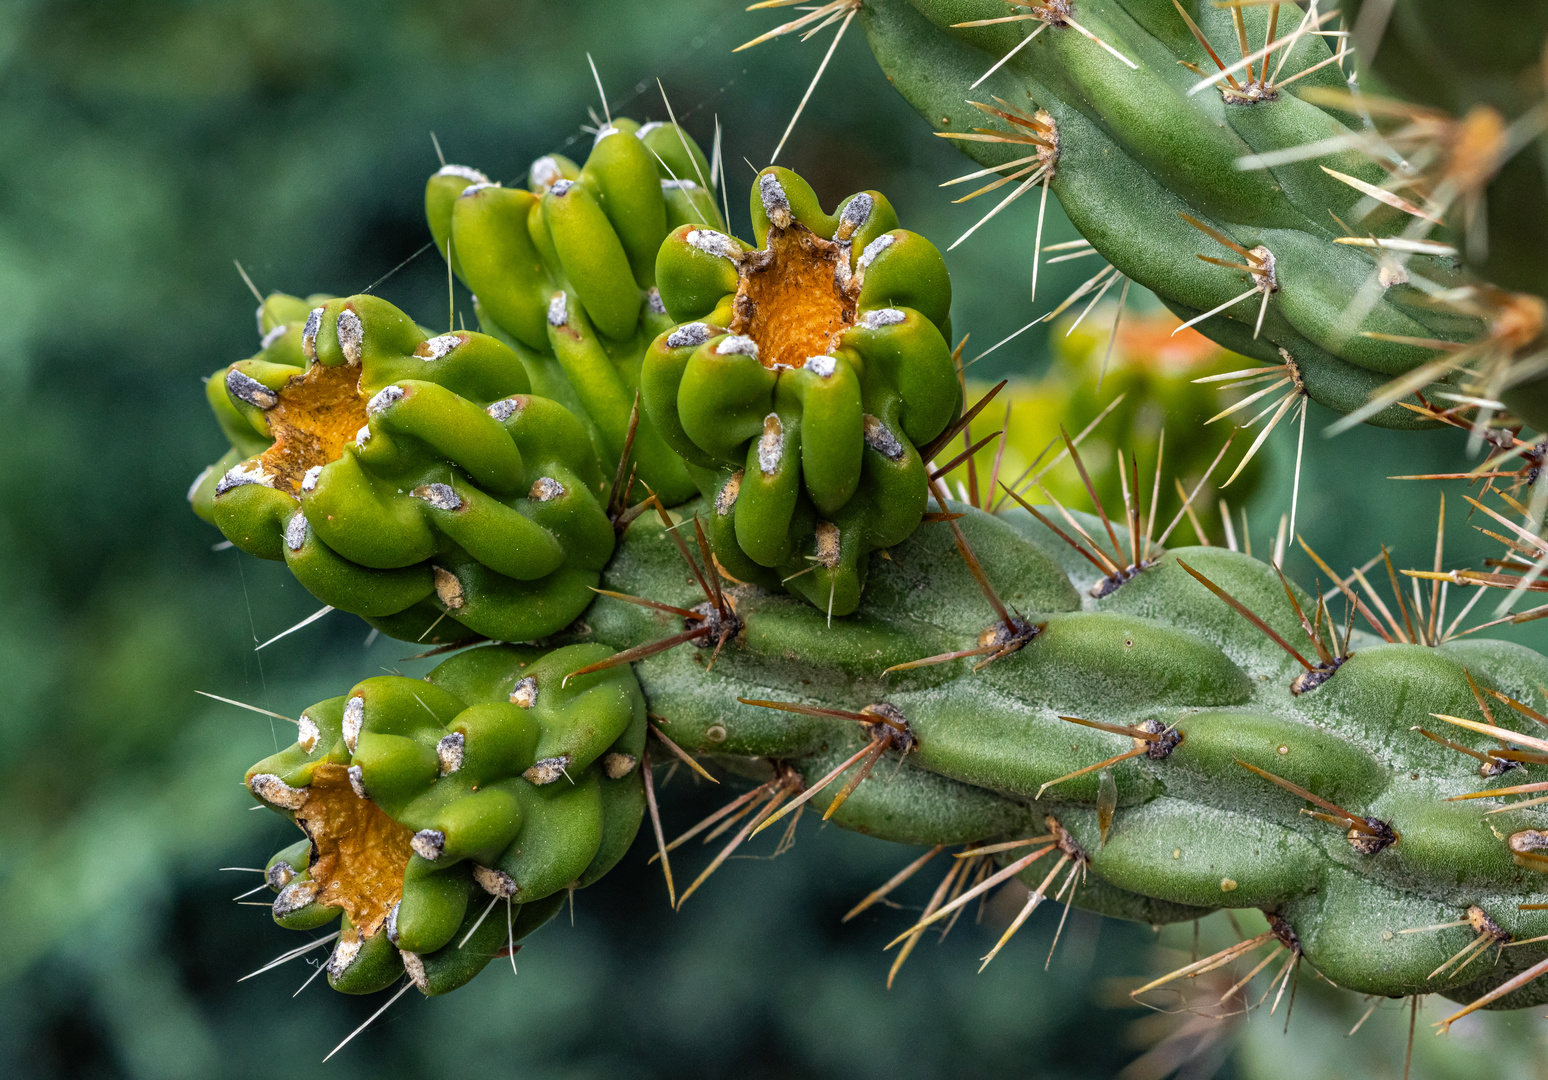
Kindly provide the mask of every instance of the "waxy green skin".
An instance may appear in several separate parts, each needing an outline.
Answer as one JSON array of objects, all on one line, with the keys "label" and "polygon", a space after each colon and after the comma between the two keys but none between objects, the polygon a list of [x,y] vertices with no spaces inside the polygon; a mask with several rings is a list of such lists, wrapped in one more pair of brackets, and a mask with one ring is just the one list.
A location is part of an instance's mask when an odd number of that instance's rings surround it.
[{"label": "waxy green skin", "polygon": [[[190,496],[195,509],[243,551],[285,561],[300,582],[323,602],[365,618],[383,632],[406,639],[448,643],[478,634],[499,640],[531,640],[562,629],[585,608],[615,540],[604,508],[605,481],[582,423],[557,402],[532,395],[526,369],[514,351],[489,335],[464,331],[430,338],[404,314],[386,302],[365,294],[307,307],[293,297],[270,297],[260,315],[279,335],[258,356],[217,372],[209,381],[211,403],[235,449],[201,478]],[[267,410],[308,366],[357,370],[359,393],[368,399],[366,424],[338,458],[309,474],[299,486],[263,475],[256,458],[271,442]]]},{"label": "waxy green skin", "polygon": [[[1097,600],[1090,565],[1020,509],[995,517],[950,504],[1000,596],[1040,629],[1026,647],[975,672],[972,659],[885,675],[890,665],[973,645],[994,618],[943,525],[926,526],[875,565],[860,609],[831,621],[804,601],[750,585],[729,588],[743,628],[706,671],[711,650],[684,646],[633,665],[571,680],[562,709],[545,712],[564,674],[617,650],[677,633],[680,619],[603,596],[594,602],[578,632],[586,642],[547,653],[516,645],[475,648],[441,664],[424,682],[372,678],[351,692],[367,704],[353,755],[340,734],[346,696],[306,710],[322,733],[312,752],[295,746],[253,767],[301,788],[320,762],[362,763],[367,795],[410,828],[436,827],[464,803],[472,835],[494,835],[481,850],[458,838],[468,857],[443,873],[457,883],[420,910],[445,910],[426,946],[427,971],[441,935],[470,921],[466,862],[491,856],[509,812],[476,803],[454,777],[431,781],[426,747],[458,725],[478,737],[514,747],[492,790],[522,786],[519,769],[558,746],[594,764],[602,747],[642,755],[645,707],[677,745],[749,776],[786,763],[810,783],[867,743],[859,724],[740,704],[738,698],[786,701],[850,711],[884,701],[901,710],[917,743],[901,762],[894,750],[832,818],[839,825],[905,845],[970,844],[1043,834],[1050,813],[1072,832],[1091,861],[1074,903],[1113,916],[1165,924],[1225,908],[1257,908],[1285,919],[1313,968],[1344,988],[1392,997],[1431,992],[1469,1001],[1544,957],[1542,946],[1504,949],[1454,976],[1428,975],[1473,937],[1466,927],[1410,935],[1397,931],[1455,921],[1475,904],[1517,939],[1548,932],[1548,916],[1516,907],[1542,898],[1543,878],[1514,863],[1505,838],[1544,821],[1536,809],[1485,815],[1499,800],[1442,801],[1515,781],[1480,777],[1474,760],[1423,739],[1412,726],[1445,727],[1431,712],[1482,719],[1465,676],[1541,709],[1548,659],[1514,644],[1473,638],[1436,648],[1387,644],[1356,634],[1354,651],[1325,683],[1296,697],[1289,686],[1302,667],[1185,572],[1181,559],[1244,602],[1290,642],[1306,640],[1272,567],[1221,548],[1179,548]],[[595,778],[595,765],[552,790],[580,801],[588,783],[618,793],[618,810],[595,824],[554,829],[545,865],[565,863],[536,894],[572,872],[589,884],[624,853],[641,820],[638,769],[619,782]],[[698,602],[674,543],[649,516],[633,524],[605,574],[607,587],[686,608]],[[1132,726],[1154,719],[1184,736],[1169,758],[1129,760],[1114,767],[1119,809],[1105,845],[1099,836],[1096,772],[1038,791],[1048,781],[1131,748],[1131,739],[1066,723],[1062,715]],[[1387,821],[1400,839],[1374,856],[1355,852],[1342,829],[1303,815],[1306,803],[1237,764],[1252,763],[1357,814]],[[536,675],[539,705],[528,714],[508,703],[516,679]],[[1492,1004],[1509,1009],[1548,1000],[1548,989],[1535,983]],[[403,907],[437,881],[415,857]],[[318,927],[335,913],[303,909],[281,921],[299,928]],[[576,717],[603,718],[584,749],[575,749]],[[496,864],[519,878],[521,834]],[[1521,730],[1527,723],[1501,705],[1495,722]],[[305,843],[276,855],[301,869]],[[523,831],[538,812],[519,798]],[[1488,748],[1480,739],[1446,728],[1460,743]],[[378,972],[398,973],[382,945]],[[837,784],[813,800],[826,807]]]},{"label": "waxy green skin", "polygon": [[[866,743],[860,725],[737,704],[736,697],[797,702],[851,711],[885,700],[901,710],[919,742],[900,767],[881,765],[836,813],[834,822],[886,839],[913,844],[966,843],[1039,834],[1049,812],[1073,832],[1090,857],[1091,880],[1074,902],[1116,915],[1159,923],[1196,917],[1212,909],[1255,907],[1281,915],[1298,934],[1307,962],[1342,987],[1389,996],[1434,992],[1467,1001],[1542,958],[1541,946],[1506,949],[1491,966],[1433,979],[1428,974],[1473,937],[1466,927],[1420,935],[1396,931],[1456,920],[1475,903],[1518,939],[1548,932],[1548,916],[1515,908],[1541,898],[1543,878],[1514,863],[1505,837],[1544,821],[1535,809],[1484,816],[1500,801],[1443,802],[1451,796],[1519,781],[1481,778],[1476,760],[1436,745],[1409,729],[1418,724],[1484,750],[1488,744],[1429,716],[1433,711],[1482,720],[1464,675],[1541,709],[1548,659],[1511,643],[1473,639],[1436,648],[1386,644],[1357,634],[1355,651],[1328,681],[1298,697],[1289,692],[1300,665],[1176,565],[1181,559],[1242,600],[1290,642],[1306,642],[1272,567],[1221,548],[1179,548],[1098,601],[1088,594],[1097,578],[1087,563],[1019,509],[997,518],[953,505],[992,583],[1042,631],[1025,648],[974,673],[971,659],[883,676],[889,665],[971,646],[995,620],[941,525],[927,526],[874,565],[864,601],[852,616],[833,620],[795,600],[752,587],[731,589],[745,626],[706,673],[707,652],[684,647],[634,665],[661,730],[690,752],[789,761],[811,782]],[[1114,767],[1120,807],[1106,845],[1098,839],[1095,772],[1036,793],[1045,782],[1133,747],[1128,738],[1070,725],[1060,714],[1130,726],[1154,719],[1183,733],[1183,743],[1165,760],[1133,759]],[[696,601],[674,548],[658,526],[641,521],[631,530],[605,575],[610,588],[683,606]],[[1371,857],[1355,852],[1340,829],[1299,813],[1307,803],[1242,768],[1239,758],[1398,830],[1400,841]],[[585,617],[596,638],[621,648],[678,630],[677,620],[603,597]],[[1535,984],[1495,1003],[1514,1008],[1548,999],[1548,989]],[[1529,723],[1500,705],[1495,722],[1525,731]],[[825,807],[838,784],[813,800]]]},{"label": "waxy green skin", "polygon": [[[405,872],[401,901],[380,931],[366,939],[357,957],[340,972],[329,971],[330,983],[344,992],[370,993],[403,976],[406,953],[422,963],[421,991],[442,994],[468,981],[512,940],[507,918],[492,916],[473,931],[491,892],[517,906],[512,918],[516,941],[555,914],[569,889],[589,885],[611,869],[631,845],[645,807],[639,766],[646,734],[645,700],[627,667],[568,679],[569,672],[608,656],[609,649],[592,643],[547,651],[507,644],[471,649],[443,663],[425,680],[391,676],[367,679],[344,696],[313,705],[303,715],[303,738],[315,726],[311,747],[298,743],[252,766],[246,777],[260,803],[262,787],[251,779],[268,775],[303,791],[324,763],[359,769],[355,781],[374,804],[409,831],[436,830],[439,851],[432,859],[415,850]],[[293,929],[317,929],[341,917],[340,910],[313,902],[292,911],[283,889],[276,900],[276,921]],[[307,882],[313,847],[306,838],[274,855],[266,870],[283,863],[296,874],[285,882],[286,891]],[[474,875],[475,865],[506,875],[498,891],[485,887]],[[527,770],[555,763],[535,781]],[[295,811],[266,803],[294,820]]]},{"label": "waxy green skin", "polygon": [[[1019,11],[1000,0],[868,0],[860,10],[871,48],[890,80],[934,128],[954,132],[998,125],[966,103],[1000,97],[1024,113],[1044,108],[1058,125],[1058,159],[1051,186],[1074,225],[1121,273],[1153,290],[1180,316],[1188,319],[1227,301],[1253,284],[1246,273],[1204,262],[1194,255],[1242,260],[1179,216],[1188,213],[1251,249],[1263,245],[1274,254],[1276,283],[1259,338],[1252,337],[1261,294],[1255,294],[1196,327],[1226,347],[1275,365],[1290,354],[1312,399],[1345,414],[1361,407],[1379,386],[1433,358],[1434,351],[1368,334],[1467,341],[1479,333],[1480,323],[1441,312],[1410,284],[1375,287],[1376,262],[1363,249],[1333,243],[1343,233],[1331,215],[1379,233],[1400,231],[1405,221],[1352,220],[1360,193],[1323,173],[1322,165],[1379,185],[1385,175],[1353,150],[1264,170],[1240,171],[1237,159],[1346,134],[1359,120],[1303,102],[1296,92],[1310,86],[1344,89],[1336,64],[1308,75],[1270,101],[1228,104],[1216,88],[1187,96],[1199,77],[1180,62],[1216,70],[1169,0],[1073,0],[1071,16],[1138,65],[1136,71],[1069,27],[1051,26],[976,89],[968,88],[1039,24],[1029,21],[953,30],[953,23],[1000,17]],[[1238,53],[1229,9],[1192,1],[1185,5],[1227,63]],[[1331,55],[1325,39],[1306,34],[1292,48],[1280,76],[1282,80]],[[969,142],[959,146],[983,165],[1000,165],[1027,152],[1027,146]],[[1343,312],[1366,285],[1377,290],[1373,307],[1358,325],[1346,325]],[[1389,428],[1422,426],[1414,414],[1394,404],[1369,421]],[[1250,43],[1264,41],[1267,7],[1242,6]],[[1449,283],[1452,273],[1439,259],[1414,256],[1410,265],[1433,280]]]},{"label": "waxy green skin", "polygon": [[[753,183],[751,205],[756,247],[704,227],[681,226],[661,246],[655,270],[662,301],[676,325],[655,340],[646,354],[640,379],[643,408],[669,446],[683,457],[714,509],[705,522],[721,564],[738,579],[785,587],[836,616],[850,613],[859,604],[871,552],[900,543],[916,529],[926,508],[928,476],[920,451],[962,413],[962,398],[949,347],[950,284],[939,252],[925,238],[897,227],[897,216],[880,192],[851,195],[826,214],[808,184],[786,168],[769,167]],[[855,310],[853,322],[816,357],[760,357],[758,350],[771,348],[739,326],[738,287],[745,275],[782,273],[773,237],[810,235],[828,243]]]},{"label": "waxy green skin", "polygon": [[[445,165],[426,184],[426,213],[435,244],[474,297],[481,325],[516,350],[530,374],[534,392],[562,403],[586,422],[600,460],[616,463],[623,455],[645,347],[671,323],[656,292],[656,253],[670,228],[699,222],[724,229],[702,151],[677,125],[616,120],[600,133],[584,166],[554,154],[533,163],[528,190],[502,187],[468,166]],[[666,447],[647,417],[642,417],[631,448],[639,477],[671,505],[697,492],[681,460]]]}]

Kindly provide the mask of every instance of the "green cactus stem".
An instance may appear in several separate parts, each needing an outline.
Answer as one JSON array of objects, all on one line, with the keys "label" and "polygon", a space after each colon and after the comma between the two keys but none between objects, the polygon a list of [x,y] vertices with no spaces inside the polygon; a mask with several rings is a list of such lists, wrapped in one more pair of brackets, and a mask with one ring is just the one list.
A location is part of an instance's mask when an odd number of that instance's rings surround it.
[{"label": "green cactus stem", "polygon": [[714,507],[710,532],[717,559],[738,578],[787,588],[835,615],[846,615],[858,605],[871,552],[901,542],[918,526],[926,506],[929,458],[937,439],[962,412],[962,396],[949,344],[950,283],[940,254],[925,238],[897,227],[896,215],[882,194],[861,191],[825,214],[810,186],[789,170],[770,166],[754,182],[751,203],[756,247],[703,226],[679,226],[662,245],[656,268],[662,301],[677,325],[657,338],[646,355],[641,376],[642,402],[657,431],[691,466]]},{"label": "green cactus stem", "polygon": [[[1317,31],[1338,12],[1162,0],[1008,2],[1004,0],[866,0],[855,7],[883,72],[932,125],[1006,182],[1018,181],[1005,203],[1042,187],[1058,196],[1071,221],[1113,267],[1110,273],[1149,287],[1177,313],[1226,347],[1269,363],[1290,365],[1309,397],[1352,418],[1395,427],[1428,426],[1434,418],[1399,405],[1437,382],[1469,381],[1476,391],[1496,396],[1526,374],[1543,337],[1540,318],[1533,333],[1500,333],[1500,315],[1519,332],[1518,303],[1496,293],[1446,292],[1471,283],[1455,269],[1458,239],[1441,222],[1464,217],[1498,173],[1477,155],[1447,153],[1463,129],[1414,124],[1398,141],[1414,159],[1449,161],[1451,172],[1417,179],[1435,198],[1417,203],[1389,191],[1404,178],[1371,156],[1382,140],[1364,126],[1346,82],[1351,59]],[[997,119],[985,128],[975,103]],[[1540,216],[1542,190],[1531,195]],[[799,18],[773,32],[792,32]]]},{"label": "green cactus stem", "polygon": [[[383,733],[401,759],[352,734],[345,698],[309,710],[301,742],[248,774],[258,796],[303,820],[307,785],[322,769],[355,770],[367,800],[397,825],[376,834],[404,867],[417,830],[445,828],[445,853],[485,867],[508,832],[479,844],[455,838],[435,791],[435,746],[459,710],[499,709],[502,723],[528,723],[508,702],[537,671],[536,694],[605,678],[613,723],[570,761],[592,761],[624,731],[635,682],[671,744],[760,781],[731,807],[750,814],[710,869],[795,802],[824,807],[835,823],[895,843],[957,846],[988,863],[964,901],[1019,874],[1039,900],[1058,887],[1076,906],[1160,924],[1223,909],[1255,908],[1270,916],[1271,933],[1238,948],[1280,948],[1347,989],[1388,996],[1434,993],[1503,1008],[1548,1001],[1548,982],[1520,979],[1548,954],[1528,943],[1465,964],[1455,955],[1485,932],[1495,944],[1541,935],[1543,916],[1518,907],[1541,897],[1548,845],[1538,810],[1510,807],[1499,776],[1548,750],[1533,715],[1547,707],[1548,659],[1517,645],[1433,632],[1384,640],[1340,624],[1266,564],[1222,547],[1162,549],[1137,504],[1124,524],[1072,513],[1069,531],[1016,507],[997,516],[950,503],[951,521],[924,527],[876,563],[859,609],[835,619],[782,592],[721,581],[711,564],[685,577],[677,529],[646,517],[632,525],[604,577],[609,588],[586,613],[586,643],[549,654],[492,645],[463,653],[433,672],[417,719],[396,679],[370,680],[352,695],[369,703],[357,730]],[[1128,566],[1115,582],[1090,557],[1094,535]],[[541,741],[510,756],[503,784],[548,752]],[[961,905],[938,902],[899,942]],[[347,916],[356,928],[384,910],[380,904]],[[700,648],[659,648],[688,638]],[[725,635],[702,632],[717,617]]]}]

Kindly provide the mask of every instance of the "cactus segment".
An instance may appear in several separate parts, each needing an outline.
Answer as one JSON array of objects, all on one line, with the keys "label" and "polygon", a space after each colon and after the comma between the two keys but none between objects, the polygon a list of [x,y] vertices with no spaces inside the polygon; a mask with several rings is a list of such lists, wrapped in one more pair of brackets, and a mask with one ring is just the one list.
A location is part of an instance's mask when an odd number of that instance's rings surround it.
[{"label": "cactus segment", "polygon": [[[1343,626],[1266,564],[1221,547],[1165,549],[1153,543],[1121,583],[1069,558],[1067,541],[1023,508],[992,515],[950,503],[951,521],[921,529],[876,564],[858,610],[832,620],[798,597],[720,579],[696,562],[686,582],[676,528],[704,507],[638,520],[625,535],[586,619],[586,642],[552,650],[486,645],[448,659],[423,682],[380,677],[306,711],[297,744],[248,771],[254,796],[297,821],[309,837],[270,860],[276,920],[314,929],[342,915],[338,988],[379,988],[419,960],[450,955],[486,894],[531,904],[597,878],[627,849],[644,812],[645,703],[674,754],[709,756],[757,784],[687,835],[738,827],[678,903],[766,826],[788,826],[806,806],[876,838],[931,847],[964,846],[938,898],[899,945],[1012,875],[1033,886],[1033,897],[986,962],[1046,897],[1159,924],[1235,907],[1265,911],[1272,931],[1235,947],[1307,962],[1345,988],[1392,997],[1432,992],[1497,1008],[1548,1001],[1548,985],[1524,977],[1543,956],[1538,916],[1517,906],[1538,896],[1548,864],[1536,811],[1500,803],[1505,762],[1548,748],[1535,732],[1548,660],[1522,647],[1478,639],[1435,645],[1387,642]],[[703,649],[659,649],[707,619],[698,603],[706,592],[735,617],[710,663]],[[1024,640],[986,665],[979,642],[1000,624],[995,604],[1029,628]],[[1134,546],[1124,525],[1069,511],[1077,531]],[[1467,964],[1481,940],[1524,944]],[[459,974],[435,985],[448,989],[480,965],[460,958]],[[509,941],[490,931],[482,962]],[[921,667],[911,661],[941,653],[957,658]],[[385,929],[401,954],[372,943]],[[1450,720],[1454,739],[1425,732]]]},{"label": "cactus segment", "polygon": [[427,182],[425,206],[434,242],[455,273],[472,292],[482,326],[517,351],[530,374],[533,391],[561,403],[584,420],[603,461],[614,462],[632,454],[639,478],[671,505],[691,497],[696,489],[681,461],[664,444],[647,417],[630,429],[642,352],[669,323],[656,288],[656,254],[669,229],[698,224],[723,230],[703,153],[678,125],[616,119],[599,131],[583,166],[555,154],[540,158],[530,167],[529,190],[503,187],[467,166],[445,165]]},{"label": "cactus segment", "polygon": [[[1044,163],[1044,176],[1075,225],[1120,274],[1155,291],[1175,312],[1227,347],[1270,363],[1291,363],[1310,397],[1344,414],[1359,411],[1395,376],[1408,376],[1361,417],[1382,426],[1422,427],[1427,421],[1396,402],[1467,365],[1437,363],[1432,341],[1467,343],[1484,329],[1476,315],[1428,302],[1425,295],[1462,283],[1452,268],[1449,234],[1438,228],[1424,244],[1383,240],[1419,218],[1365,193],[1387,177],[1365,154],[1358,119],[1316,96],[1346,90],[1340,62],[1309,16],[1271,27],[1276,5],[1088,4],[1078,0],[1008,5],[1003,1],[877,0],[860,9],[872,50],[889,79],[937,130],[990,170],[1022,165],[1024,133],[1036,120],[1057,160]],[[1278,42],[1271,54],[1202,85],[1199,76],[1220,71],[1227,41],[1234,47],[1241,42]],[[979,117],[969,103],[999,101],[996,126],[968,130]]]},{"label": "cactus segment", "polygon": [[[328,972],[330,984],[347,993],[374,993],[405,974],[426,995],[454,990],[552,916],[570,889],[589,884],[605,874],[630,845],[645,810],[640,768],[647,723],[639,686],[626,668],[568,678],[571,671],[607,653],[600,645],[575,645],[543,653],[528,647],[490,646],[461,653],[439,666],[426,681],[384,676],[357,684],[347,696],[316,704],[301,716],[298,743],[252,766],[245,782],[257,800],[294,820],[306,838],[275,855],[266,868],[276,922],[294,929],[314,929],[342,920]],[[501,899],[511,908],[503,918],[486,918]]]},{"label": "cactus segment", "polygon": [[948,343],[950,288],[943,261],[928,240],[899,228],[890,204],[877,192],[860,192],[825,214],[808,184],[787,169],[769,167],[758,175],[751,196],[756,248],[710,228],[679,226],[663,244],[655,267],[663,304],[677,324],[654,339],[641,368],[641,397],[645,412],[668,445],[688,462],[713,503],[710,532],[716,556],[733,577],[785,586],[837,617],[858,606],[871,551],[901,542],[918,526],[926,507],[930,453],[938,437],[961,414],[962,396]]},{"label": "cactus segment", "polygon": [[277,295],[266,301],[259,317],[265,332],[263,352],[216,373],[209,381],[209,399],[234,448],[217,475],[210,469],[190,493],[194,508],[244,551],[286,562],[298,580],[325,604],[360,615],[392,636],[440,643],[477,637],[526,641],[558,631],[583,611],[614,544],[613,529],[602,506],[608,490],[584,427],[563,405],[530,394],[527,373],[513,351],[492,336],[464,331],[429,338],[398,309],[371,295],[315,303]]}]

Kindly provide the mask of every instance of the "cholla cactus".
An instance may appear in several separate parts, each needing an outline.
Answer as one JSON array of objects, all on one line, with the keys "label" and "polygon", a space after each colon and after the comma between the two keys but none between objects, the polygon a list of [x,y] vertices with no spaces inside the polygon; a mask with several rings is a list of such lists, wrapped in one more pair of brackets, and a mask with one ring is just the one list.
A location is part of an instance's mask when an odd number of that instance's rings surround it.
[{"label": "cholla cactus", "polygon": [[[1229,547],[1169,547],[1211,472],[1163,516],[1160,461],[1149,489],[1120,465],[1121,513],[1108,514],[1071,435],[1062,441],[1097,514],[1031,505],[1014,485],[977,505],[949,501],[945,477],[980,451],[950,348],[949,287],[938,250],[898,224],[878,192],[855,194],[828,213],[793,172],[766,168],[752,188],[756,247],[727,235],[698,152],[678,128],[605,125],[584,168],[554,156],[533,165],[530,192],[502,188],[461,167],[442,168],[425,195],[433,236],[494,335],[428,335],[370,296],[312,304],[276,297],[264,309],[265,354],[221,372],[212,400],[238,455],[200,483],[194,502],[245,550],[287,560],[310,589],[394,632],[529,641],[464,651],[420,681],[374,678],[304,714],[297,743],[248,770],[248,789],[306,833],[268,864],[277,920],[308,929],[341,919],[329,980],[342,991],[455,989],[618,861],[649,811],[668,896],[678,907],[759,832],[818,806],[838,825],[928,849],[855,908],[860,911],[957,846],[930,904],[895,939],[894,975],[923,932],[1014,877],[1031,891],[986,964],[1048,899],[1159,925],[1229,909],[1261,912],[1266,930],[1135,990],[1137,996],[1248,957],[1255,965],[1221,1000],[1262,978],[1281,996],[1304,962],[1341,987],[1389,997],[1438,993],[1467,1004],[1451,1016],[1548,1001],[1540,873],[1548,873],[1548,833],[1534,810],[1546,785],[1500,779],[1525,764],[1548,764],[1548,658],[1482,638],[1444,611],[1451,585],[1537,589],[1548,540],[1474,499],[1513,533],[1511,556],[1482,572],[1412,570],[1430,589],[1384,602],[1360,568],[1346,578],[1301,544],[1335,588],[1316,598],[1292,586],[1280,568]],[[1196,6],[1063,0],[835,0],[788,25],[863,19],[874,50],[900,89],[951,136],[985,113],[994,125],[963,139],[1013,193],[1054,189],[1108,266],[1085,289],[1139,280],[1200,330],[1254,358],[1276,420],[1311,399],[1388,426],[1473,422],[1410,395],[1469,370],[1496,390],[1517,382],[1541,332],[1540,305],[1474,283],[1438,218],[1471,196],[1438,180],[1417,203],[1356,150],[1371,145],[1315,6],[1282,33],[1278,3]],[[671,844],[661,830],[649,758],[654,747],[706,773],[709,763],[755,784]],[[730,838],[679,894],[670,853],[701,834]],[[1510,436],[1489,476],[1536,482],[1544,452]],[[964,95],[988,79],[998,103],[967,113]],[[1211,43],[1230,35],[1243,59],[1227,65]],[[933,460],[966,430],[966,448],[943,466]],[[631,507],[631,468],[652,490]],[[1305,147],[1343,155],[1314,165]]]},{"label": "cholla cactus", "polygon": [[[1335,25],[1338,6],[1120,0],[1098,4],[1067,0],[846,0],[826,7],[858,13],[878,61],[890,80],[933,126],[986,168],[1001,176],[984,191],[1016,183],[998,208],[1038,189],[1053,191],[1080,232],[1110,264],[1105,274],[1147,285],[1181,316],[1229,348],[1292,372],[1304,394],[1356,420],[1403,428],[1433,422],[1399,404],[1437,382],[1459,382],[1490,399],[1515,388],[1511,403],[1539,427],[1548,423],[1537,399],[1536,355],[1544,348],[1542,300],[1491,290],[1455,270],[1461,240],[1484,269],[1500,266],[1506,284],[1540,291],[1544,192],[1527,148],[1548,126],[1542,80],[1527,67],[1541,50],[1545,17],[1538,3],[1507,34],[1513,45],[1498,49],[1502,23],[1460,18],[1449,4],[1404,5],[1394,22],[1410,31],[1390,55],[1404,85],[1435,82],[1428,98],[1459,109],[1491,96],[1517,106],[1513,125],[1485,106],[1456,122],[1436,110],[1361,96],[1352,87],[1354,55]],[[1497,204],[1493,229],[1518,231],[1503,248],[1532,254],[1489,262],[1482,236],[1487,201]],[[1445,49],[1443,41],[1480,58],[1431,76],[1434,65],[1413,60]],[[808,26],[803,16],[764,37]]]}]

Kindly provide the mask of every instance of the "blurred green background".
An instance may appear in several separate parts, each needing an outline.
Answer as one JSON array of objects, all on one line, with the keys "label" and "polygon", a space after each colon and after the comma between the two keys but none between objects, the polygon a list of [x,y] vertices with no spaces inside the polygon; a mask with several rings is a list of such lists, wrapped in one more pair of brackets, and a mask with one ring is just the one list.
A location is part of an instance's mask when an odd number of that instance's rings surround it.
[{"label": "blurred green background", "polygon": [[[829,39],[730,51],[779,19],[720,0],[376,0],[13,0],[0,6],[0,387],[0,706],[0,1074],[19,1077],[412,1076],[1112,1076],[1188,1017],[1143,1020],[1115,980],[1162,969],[1151,930],[1074,914],[1048,973],[1041,970],[1055,920],[1041,917],[982,975],[973,974],[998,912],[918,950],[889,994],[882,946],[904,916],[883,909],[840,928],[839,915],[912,856],[901,850],[809,824],[778,863],[736,859],[676,915],[642,847],[519,954],[519,977],[496,967],[448,999],[408,997],[326,1067],[320,1058],[379,1003],[299,987],[312,970],[301,961],[246,983],[235,980],[296,942],[257,907],[231,903],[257,876],[217,868],[258,865],[289,836],[283,820],[250,811],[240,772],[281,740],[277,724],[194,695],[205,689],[290,715],[374,672],[426,670],[403,643],[366,640],[359,623],[336,614],[258,653],[253,648],[317,607],[281,568],[215,549],[218,535],[187,512],[184,488],[223,448],[202,403],[201,377],[256,348],[251,297],[232,265],[239,259],[262,290],[358,292],[399,266],[375,291],[435,326],[447,310],[444,264],[423,248],[422,181],[435,166],[432,130],[449,157],[510,181],[537,155],[576,143],[598,98],[585,57],[590,50],[615,114],[665,119],[658,76],[686,126],[707,146],[720,118],[734,215],[746,234],[745,185],[773,149]],[[969,168],[891,92],[852,28],[781,161],[807,175],[826,202],[866,186],[886,190],[909,226],[946,245],[988,206],[953,207],[935,185]],[[1461,438],[1358,432],[1326,444],[1313,411],[1302,492],[1301,530],[1336,566],[1364,560],[1382,539],[1418,563],[1433,542],[1434,490],[1381,478],[1461,463]],[[1206,1044],[1179,1076],[1400,1076],[1407,1017],[1387,1002],[1352,1041],[1343,1037],[1366,1004],[1305,979],[1287,1040],[1277,1017],[1205,1025],[1123,1074],[1130,1080],[1167,1075],[1168,1053]],[[948,256],[956,288],[954,324],[986,347],[1039,314],[1096,268],[1078,260],[1045,273],[1037,307],[1027,298],[1033,214],[1029,200]],[[1542,1022],[1531,1012],[1487,1019],[1440,1041],[1421,1033],[1415,1076],[1543,1076]],[[1251,513],[1261,545],[1287,505],[1293,433],[1280,431]],[[995,353],[973,375],[1036,374],[1048,361],[1042,326]],[[669,832],[690,823],[719,801],[679,776],[664,794]],[[1456,516],[1452,565],[1480,551]],[[1052,206],[1047,243],[1074,235]],[[1187,951],[1181,929],[1162,938]]]}]

